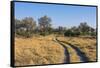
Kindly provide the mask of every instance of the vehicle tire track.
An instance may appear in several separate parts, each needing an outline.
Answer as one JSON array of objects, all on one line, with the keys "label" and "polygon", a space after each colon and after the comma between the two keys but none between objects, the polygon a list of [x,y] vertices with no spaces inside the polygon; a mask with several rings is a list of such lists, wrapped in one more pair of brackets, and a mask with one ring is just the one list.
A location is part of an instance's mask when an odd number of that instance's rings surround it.
[{"label": "vehicle tire track", "polygon": [[69,63],[76,62],[80,62],[80,58],[77,54],[73,48],[72,48],[67,44],[65,44],[60,41],[56,38],[56,39],[58,42],[59,44],[60,42],[61,47],[63,45],[65,49],[67,48],[69,55],[65,55],[70,57],[68,59],[67,57],[65,58],[70,60]]},{"label": "vehicle tire track", "polygon": [[65,55],[66,57],[64,61],[65,63],[78,62],[88,62],[89,61],[88,57],[83,53],[85,52],[83,52],[77,47],[67,42],[61,41],[56,38],[55,37],[56,42],[63,46],[64,48]]},{"label": "vehicle tire track", "polygon": [[54,41],[61,45],[64,49],[65,58],[64,59],[64,63],[70,63],[70,58],[69,53],[67,47],[60,42],[55,38],[54,37]]},{"label": "vehicle tire track", "polygon": [[67,44],[73,48],[76,52],[79,57],[80,55],[80,60],[83,62],[88,62],[89,60],[89,59],[85,54],[84,52],[83,52],[77,47],[67,42],[61,41],[66,44]]}]

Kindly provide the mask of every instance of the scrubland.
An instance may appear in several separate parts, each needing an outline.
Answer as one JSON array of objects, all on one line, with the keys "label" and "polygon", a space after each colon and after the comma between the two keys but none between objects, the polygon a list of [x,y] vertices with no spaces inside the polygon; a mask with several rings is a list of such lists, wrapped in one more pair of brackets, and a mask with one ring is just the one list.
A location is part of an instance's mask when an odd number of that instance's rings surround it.
[{"label": "scrubland", "polygon": [[58,39],[62,41],[67,42],[79,48],[89,59],[89,61],[96,61],[97,57],[96,59],[96,46],[97,46],[96,42],[96,38],[84,37],[59,37]]},{"label": "scrubland", "polygon": [[[47,35],[49,36],[35,36],[31,38],[20,38],[16,37],[15,40],[15,66],[31,65],[35,65],[50,64],[55,64],[64,63],[65,60],[64,60],[66,57],[64,52],[64,48],[58,43],[54,40],[55,38],[55,36],[51,35]],[[63,37],[57,37],[58,40],[70,43],[76,47],[78,47],[89,59],[89,61],[96,61],[96,40],[95,38],[91,38],[77,37],[65,37],[61,36]],[[72,56],[69,57],[73,57],[74,60],[75,58],[72,54]],[[74,62],[76,61],[72,60],[70,61],[74,61]],[[71,50],[70,48],[69,50]]]},{"label": "scrubland", "polygon": [[15,65],[17,66],[30,65],[34,65],[49,64],[54,64],[63,63],[64,57],[65,57],[64,52],[64,48],[54,41],[52,36],[48,36],[44,37],[40,36],[41,37],[37,36],[39,37],[34,37],[26,39],[24,38],[15,38]]}]

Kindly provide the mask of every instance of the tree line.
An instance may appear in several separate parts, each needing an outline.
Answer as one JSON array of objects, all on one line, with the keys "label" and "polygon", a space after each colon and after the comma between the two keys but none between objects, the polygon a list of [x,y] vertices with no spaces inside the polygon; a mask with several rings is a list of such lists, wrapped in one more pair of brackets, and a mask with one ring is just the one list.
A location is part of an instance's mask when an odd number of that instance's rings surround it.
[{"label": "tree line", "polygon": [[96,36],[96,29],[94,29],[94,28],[89,26],[87,23],[88,22],[82,22],[78,25],[80,26],[74,26],[70,28],[65,27],[61,26],[59,26],[56,28],[52,27],[52,19],[49,17],[45,15],[45,16],[40,17],[38,20],[38,25],[37,22],[31,17],[25,17],[25,18],[21,20],[15,19],[15,32],[16,36],[20,36],[27,37],[27,38],[31,37],[36,34],[43,36],[45,36],[51,34],[61,35],[66,36],[71,36],[69,37],[74,36],[88,36],[86,35],[91,36]]}]

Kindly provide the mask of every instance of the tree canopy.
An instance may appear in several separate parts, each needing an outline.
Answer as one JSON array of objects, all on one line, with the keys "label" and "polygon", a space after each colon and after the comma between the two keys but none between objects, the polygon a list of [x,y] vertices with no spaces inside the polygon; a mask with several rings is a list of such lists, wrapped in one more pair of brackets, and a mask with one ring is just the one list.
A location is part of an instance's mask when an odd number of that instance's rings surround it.
[{"label": "tree canopy", "polygon": [[82,22],[77,26],[73,26],[70,28],[65,27],[61,26],[59,26],[56,28],[52,27],[52,19],[46,15],[41,17],[38,19],[38,22],[35,21],[34,18],[30,17],[26,17],[21,20],[15,19],[15,27],[16,25],[15,29],[16,27],[15,31],[16,35],[18,35],[23,36],[28,38],[29,37],[33,36],[34,34],[38,34],[44,36],[51,34],[55,34],[59,35],[70,36],[70,37],[75,36],[80,36],[84,35],[85,37],[85,35],[96,36],[96,28],[95,30],[92,26],[91,28],[87,23],[88,22]]}]

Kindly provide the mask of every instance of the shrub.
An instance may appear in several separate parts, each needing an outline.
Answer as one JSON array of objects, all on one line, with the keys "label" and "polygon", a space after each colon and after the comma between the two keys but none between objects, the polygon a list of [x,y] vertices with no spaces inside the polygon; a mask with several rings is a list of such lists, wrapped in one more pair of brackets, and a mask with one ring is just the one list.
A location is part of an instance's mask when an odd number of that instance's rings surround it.
[{"label": "shrub", "polygon": [[21,29],[17,29],[16,32],[16,34],[22,36],[26,38],[28,38],[32,37],[33,34],[32,31],[25,31]]},{"label": "shrub", "polygon": [[80,34],[80,32],[76,31],[78,32],[70,31],[72,30],[67,30],[64,34],[64,36],[79,36]]}]

